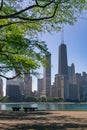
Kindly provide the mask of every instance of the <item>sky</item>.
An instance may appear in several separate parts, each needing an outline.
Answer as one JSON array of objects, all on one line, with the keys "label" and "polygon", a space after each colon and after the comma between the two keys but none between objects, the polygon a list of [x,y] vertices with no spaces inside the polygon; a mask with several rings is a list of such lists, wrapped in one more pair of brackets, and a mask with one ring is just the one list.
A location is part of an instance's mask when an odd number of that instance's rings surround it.
[{"label": "sky", "polygon": [[[68,63],[69,67],[73,62],[75,66],[75,72],[82,73],[83,71],[87,72],[87,20],[81,19],[79,19],[78,22],[77,22],[72,26],[67,24],[66,26],[65,24],[64,31],[64,44],[68,45],[67,46],[67,53]],[[61,43],[61,37],[62,33],[60,32],[52,32],[50,33],[41,34],[40,36],[40,39],[46,43],[50,52],[51,52],[51,65],[52,63],[51,72],[51,76],[52,80],[51,84],[53,83],[55,75],[56,74],[58,73],[58,56],[59,46]],[[33,90],[37,90],[37,78],[34,76],[32,80],[33,85],[32,83]],[[41,68],[39,71],[40,73],[42,72],[41,78],[43,76],[43,72]],[[5,92],[5,84],[4,86],[4,94]]]},{"label": "sky", "polygon": [[[68,63],[69,67],[73,62],[75,66],[75,72],[82,73],[83,71],[87,72],[87,20],[81,19],[80,19],[72,26],[67,24],[66,26],[65,24],[64,31],[64,44],[68,45],[67,46],[67,53]],[[58,56],[59,46],[61,43],[61,39],[62,33],[60,32],[50,32],[52,33],[41,34],[41,40],[44,40],[46,43],[50,52],[51,52],[51,65],[52,63],[51,71],[51,75],[52,81],[51,85],[53,83],[55,75],[56,74],[58,73]],[[36,90],[37,88],[37,80],[34,76],[33,81],[33,90]],[[39,71],[43,73],[44,72],[40,69]]]}]

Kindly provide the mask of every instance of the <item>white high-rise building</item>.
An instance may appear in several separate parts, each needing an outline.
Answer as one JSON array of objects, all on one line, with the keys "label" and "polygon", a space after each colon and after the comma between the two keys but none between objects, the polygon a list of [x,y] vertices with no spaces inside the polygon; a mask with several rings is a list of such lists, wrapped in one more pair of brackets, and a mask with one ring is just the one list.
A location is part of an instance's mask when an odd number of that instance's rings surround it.
[{"label": "white high-rise building", "polygon": [[43,91],[43,78],[39,78],[37,82],[37,84],[38,96],[41,96],[39,97],[43,96],[42,89]]},{"label": "white high-rise building", "polygon": [[50,97],[50,93],[51,81],[51,54],[50,53],[46,55],[47,64],[48,65],[44,67],[44,71],[43,84],[43,93],[42,91],[43,95],[43,96],[48,97]]},{"label": "white high-rise building", "polygon": [[55,95],[54,93],[55,97],[59,97],[64,99],[64,76],[62,75],[56,74],[55,77],[55,83],[53,87],[54,87],[54,89]]}]

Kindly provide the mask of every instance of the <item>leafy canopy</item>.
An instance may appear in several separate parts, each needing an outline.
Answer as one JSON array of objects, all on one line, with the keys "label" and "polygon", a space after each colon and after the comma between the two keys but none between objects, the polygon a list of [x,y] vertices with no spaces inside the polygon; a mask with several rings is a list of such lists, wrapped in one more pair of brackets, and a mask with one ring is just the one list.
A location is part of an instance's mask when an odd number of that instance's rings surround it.
[{"label": "leafy canopy", "polygon": [[2,76],[6,78],[9,78],[4,75],[9,71],[15,71],[17,72],[15,76],[22,75],[25,73],[30,73],[34,74],[35,70],[40,67],[40,65],[45,63],[45,58],[44,58],[48,51],[46,44],[38,39],[38,33],[47,31],[49,32],[53,30],[60,30],[61,26],[62,23],[66,24],[67,23],[72,24],[77,20],[78,16],[81,12],[81,11],[87,7],[87,1],[85,0],[0,0],[0,68],[1,76]]}]

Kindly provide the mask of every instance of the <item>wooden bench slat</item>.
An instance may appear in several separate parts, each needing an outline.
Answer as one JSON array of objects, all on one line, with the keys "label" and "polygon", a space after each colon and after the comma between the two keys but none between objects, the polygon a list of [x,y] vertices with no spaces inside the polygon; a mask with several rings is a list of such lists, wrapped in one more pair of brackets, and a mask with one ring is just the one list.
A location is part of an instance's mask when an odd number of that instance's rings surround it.
[{"label": "wooden bench slat", "polygon": [[38,107],[23,107],[24,111],[34,111],[38,109]]},{"label": "wooden bench slat", "polygon": [[12,110],[14,111],[18,111],[22,108],[20,107],[12,107]]}]

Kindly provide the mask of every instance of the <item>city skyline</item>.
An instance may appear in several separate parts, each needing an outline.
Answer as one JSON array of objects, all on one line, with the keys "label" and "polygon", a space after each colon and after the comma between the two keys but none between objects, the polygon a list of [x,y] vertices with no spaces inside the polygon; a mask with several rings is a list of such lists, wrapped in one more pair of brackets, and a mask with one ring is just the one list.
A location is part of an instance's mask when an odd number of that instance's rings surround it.
[{"label": "city skyline", "polygon": [[[68,65],[71,65],[73,62],[75,65],[75,72],[82,73],[82,71],[83,71],[87,72],[87,68],[86,53],[87,43],[86,45],[87,39],[87,35],[86,37],[87,31],[87,26],[86,22],[87,22],[86,20],[79,19],[73,26],[67,25],[64,27],[64,42],[67,46],[67,53],[68,61]],[[53,33],[49,33],[41,34],[40,37],[41,40],[46,42],[47,45],[49,50],[51,53],[51,61],[52,65],[51,69],[52,73],[52,84],[54,79],[55,74],[57,74],[58,70],[58,48],[61,43],[61,32],[51,32]],[[36,90],[37,88],[37,78],[35,77],[33,77],[33,90]],[[40,69],[39,71],[40,73],[42,69]],[[5,90],[5,85],[4,87],[4,92]]]},{"label": "city skyline", "polygon": [[[84,89],[84,83],[85,85],[85,90],[87,86],[86,87],[87,79],[87,73],[84,72],[82,76],[81,75],[81,74],[75,74],[75,68],[73,62],[70,67],[69,65],[68,67],[67,60],[67,48],[66,44],[63,43],[65,42],[61,42],[60,46],[59,47],[59,51],[58,62],[59,60],[58,67],[58,74],[55,75],[54,81],[52,85],[50,84],[49,83],[49,75],[51,76],[49,72],[51,72],[51,70],[49,71],[50,68],[46,67],[45,69],[44,67],[45,71],[43,79],[42,78],[38,80],[38,85],[37,94],[39,91],[39,96],[42,97],[42,96],[49,97],[56,97],[63,98],[64,101],[79,101],[80,99],[82,100],[83,98],[86,99],[86,94],[83,93]],[[48,62],[50,61],[50,57],[49,57],[47,58],[46,58]],[[45,93],[43,95],[42,91],[43,89]],[[50,95],[47,94],[49,91]],[[42,90],[39,89],[42,88]],[[51,66],[51,61],[50,64]],[[79,77],[77,76],[79,75]]]},{"label": "city skyline", "polygon": [[[73,62],[75,66],[75,72],[82,73],[84,71],[86,71],[87,73],[87,63],[86,58],[87,38],[86,33],[87,35],[87,23],[86,23],[87,21],[82,19],[79,19],[75,24],[71,26],[72,25],[65,25],[64,30],[64,42],[67,46],[67,51],[68,65],[71,65]],[[46,43],[50,52],[51,52],[51,58],[52,68],[51,66],[52,74],[52,82],[53,82],[55,74],[57,74],[58,70],[58,48],[61,43],[61,32],[53,32],[51,33],[41,34],[41,40],[44,40]],[[32,80],[35,81],[35,78]]]}]

